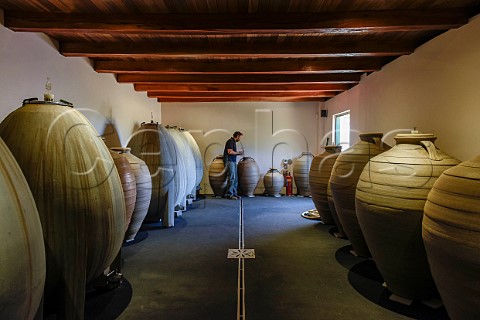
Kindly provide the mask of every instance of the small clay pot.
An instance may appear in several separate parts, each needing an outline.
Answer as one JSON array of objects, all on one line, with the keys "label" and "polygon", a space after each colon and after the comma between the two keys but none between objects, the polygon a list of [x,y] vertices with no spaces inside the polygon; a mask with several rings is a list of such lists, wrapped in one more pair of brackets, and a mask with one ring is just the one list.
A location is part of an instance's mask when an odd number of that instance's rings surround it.
[{"label": "small clay pot", "polygon": [[265,174],[263,179],[265,190],[268,195],[276,197],[281,197],[280,193],[284,185],[284,180],[285,180],[283,176],[277,169],[271,168],[270,168],[268,172]]}]

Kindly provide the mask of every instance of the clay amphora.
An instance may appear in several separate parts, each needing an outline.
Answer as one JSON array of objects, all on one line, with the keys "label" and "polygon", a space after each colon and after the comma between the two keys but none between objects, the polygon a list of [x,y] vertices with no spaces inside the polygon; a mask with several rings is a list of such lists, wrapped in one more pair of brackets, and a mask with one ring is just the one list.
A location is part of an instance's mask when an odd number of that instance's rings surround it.
[{"label": "clay amphora", "polygon": [[0,137],[0,214],[1,218],[0,229],[0,273],[1,277],[0,284],[0,319],[33,319],[40,305],[44,290],[46,270],[45,250],[41,224],[35,202],[26,180],[21,170],[13,156]]},{"label": "clay amphora", "polygon": [[137,191],[136,186],[135,176],[133,172],[127,159],[122,155],[117,152],[110,149],[111,154],[113,159],[122,184],[122,188],[124,195],[126,211],[125,224],[125,231],[128,229],[135,206],[136,196]]},{"label": "clay amphora", "polygon": [[335,204],[333,200],[332,191],[331,193],[330,179],[327,186],[327,199],[331,214],[338,231],[334,234],[336,237],[341,238],[347,238],[347,236],[339,219],[336,211]]},{"label": "clay amphora", "polygon": [[11,150],[23,172],[36,202],[42,227],[46,250],[47,266],[47,273],[44,296],[46,309],[55,309],[59,318],[74,319],[84,319],[85,285],[102,274],[111,264],[118,253],[122,244],[125,230],[125,206],[122,186],[110,152],[92,125],[81,113],[65,103],[25,100],[23,106],[9,114],[0,125],[0,135]]},{"label": "clay amphora", "polygon": [[341,151],[341,146],[325,146],[325,152],[314,157],[311,164],[309,174],[309,184],[313,201],[323,223],[328,224],[335,224],[329,207],[327,195],[327,188],[333,166],[337,158]]},{"label": "clay amphora", "polygon": [[452,319],[480,319],[480,313],[480,176],[480,156],[471,160],[463,162],[457,166],[446,170],[437,180],[428,195],[424,210],[422,233],[426,251],[432,274],[448,313]]},{"label": "clay amphora", "polygon": [[293,166],[293,175],[297,190],[297,194],[301,196],[311,196],[311,192],[309,184],[309,174],[310,168],[313,158],[312,152],[302,152],[302,154],[299,158],[295,159]]},{"label": "clay amphora", "polygon": [[175,181],[177,186],[179,187],[175,203],[176,208],[182,210],[186,208],[186,200],[189,194],[191,193],[195,186],[196,178],[196,174],[195,161],[192,152],[185,135],[176,127],[171,127],[167,126],[167,131],[171,136],[175,144],[176,167],[175,170]]},{"label": "clay amphora", "polygon": [[223,160],[223,155],[217,155],[213,160],[209,168],[209,179],[210,185],[216,197],[221,197],[225,194],[227,185],[227,176],[226,171]]},{"label": "clay amphora", "polygon": [[128,143],[132,154],[144,161],[149,169],[152,181],[152,188],[151,199],[147,215],[144,220],[145,223],[158,222],[161,220],[164,227],[170,227],[174,226],[175,209],[176,183],[176,176],[177,163],[175,142],[163,125],[151,122],[149,123],[142,123],[140,128],[134,133]]},{"label": "clay amphora", "polygon": [[200,185],[203,178],[204,170],[203,166],[204,166],[201,153],[198,144],[189,131],[183,130],[182,133],[186,136],[193,155],[194,156],[196,172],[196,177],[195,190],[194,194],[196,194],[196,191],[200,189]]},{"label": "clay amphora", "polygon": [[140,228],[147,214],[151,198],[152,186],[152,179],[150,175],[150,172],[145,162],[139,158],[131,154],[131,148],[126,148],[117,147],[115,148],[111,148],[111,150],[119,153],[126,158],[135,177],[136,189],[136,193],[135,204],[130,223],[125,234],[125,241],[130,241],[134,239]]},{"label": "clay amphora", "polygon": [[260,171],[258,165],[252,157],[242,157],[239,162],[237,166],[238,176],[239,181],[238,182],[239,187],[243,195],[250,197],[254,197],[254,192],[257,186],[260,176]]},{"label": "clay amphora", "polygon": [[433,143],[436,138],[433,134],[402,134],[395,137],[397,144],[391,149],[371,159],[362,172],[357,186],[356,201],[357,216],[373,258],[386,283],[388,289],[396,295],[410,300],[419,299],[429,299],[435,292],[435,287],[430,271],[421,235],[422,229],[423,210],[428,194],[434,183],[444,170],[456,165],[459,161],[436,149]]},{"label": "clay amphora", "polygon": [[352,245],[354,254],[365,257],[370,257],[370,253],[359,225],[355,210],[355,190],[359,177],[368,161],[373,157],[383,152],[387,146],[381,141],[383,133],[364,133],[359,135],[360,141],[340,154],[335,162],[330,179],[330,183],[332,195],[339,220],[344,230]]},{"label": "clay amphora", "polygon": [[276,197],[281,197],[280,193],[284,185],[284,177],[277,169],[271,168],[270,168],[268,172],[264,175],[263,181],[264,183],[265,191],[268,195]]}]

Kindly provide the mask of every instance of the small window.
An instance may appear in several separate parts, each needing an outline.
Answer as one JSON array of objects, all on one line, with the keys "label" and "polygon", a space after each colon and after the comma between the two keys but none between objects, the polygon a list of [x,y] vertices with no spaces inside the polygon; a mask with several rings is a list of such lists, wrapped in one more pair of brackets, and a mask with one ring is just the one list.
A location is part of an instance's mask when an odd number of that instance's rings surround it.
[{"label": "small window", "polygon": [[350,111],[348,110],[343,112],[333,115],[333,145],[342,145],[342,151],[350,147]]}]

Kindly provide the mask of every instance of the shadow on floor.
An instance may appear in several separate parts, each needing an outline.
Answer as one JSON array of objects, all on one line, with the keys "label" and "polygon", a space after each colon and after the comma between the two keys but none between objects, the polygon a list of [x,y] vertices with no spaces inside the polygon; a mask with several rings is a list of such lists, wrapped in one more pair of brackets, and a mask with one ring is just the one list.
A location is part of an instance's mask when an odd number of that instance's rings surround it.
[{"label": "shadow on floor", "polygon": [[128,242],[124,242],[122,246],[123,247],[125,247],[133,245],[145,240],[146,239],[148,238],[148,232],[143,230],[139,230],[135,236],[134,239]]},{"label": "shadow on floor", "polygon": [[389,299],[391,293],[387,288],[382,285],[384,281],[375,263],[372,259],[368,259],[354,256],[350,253],[351,245],[347,245],[337,250],[335,256],[340,265],[348,269],[348,278],[349,282],[354,289],[363,296],[372,302],[384,308],[405,316],[415,319],[424,320],[445,320],[449,319],[445,307],[435,308],[430,307],[418,301],[414,301],[411,306],[409,306],[393,301]]},{"label": "shadow on floor", "polygon": [[92,320],[105,320],[116,319],[127,307],[132,297],[132,288],[127,279],[123,279],[121,286],[113,290],[108,291],[92,289],[86,293],[85,310],[85,319]]}]

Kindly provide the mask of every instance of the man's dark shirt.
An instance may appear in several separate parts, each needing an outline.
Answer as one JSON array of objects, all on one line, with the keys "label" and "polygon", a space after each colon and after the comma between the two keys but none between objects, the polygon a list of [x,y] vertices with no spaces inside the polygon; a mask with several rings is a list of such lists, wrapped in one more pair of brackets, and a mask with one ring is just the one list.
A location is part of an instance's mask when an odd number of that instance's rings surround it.
[{"label": "man's dark shirt", "polygon": [[225,145],[224,152],[224,162],[226,163],[228,158],[229,163],[230,162],[236,162],[236,155],[229,155],[228,153],[228,149],[231,149],[236,152],[237,151],[236,146],[236,142],[232,136],[226,143]]}]

